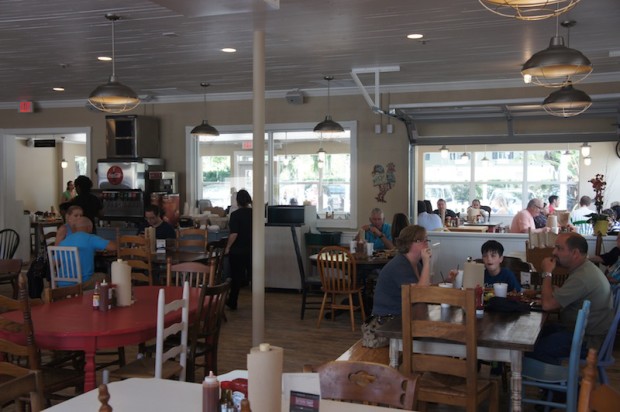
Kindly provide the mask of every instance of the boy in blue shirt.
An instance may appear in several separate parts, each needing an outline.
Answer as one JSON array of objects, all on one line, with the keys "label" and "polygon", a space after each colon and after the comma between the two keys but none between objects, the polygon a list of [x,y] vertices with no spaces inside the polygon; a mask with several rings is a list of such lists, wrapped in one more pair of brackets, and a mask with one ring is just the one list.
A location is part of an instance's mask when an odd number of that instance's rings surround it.
[{"label": "boy in blue shirt", "polygon": [[495,283],[507,283],[508,287],[508,292],[514,291],[521,292],[521,286],[514,274],[509,269],[501,267],[504,249],[501,243],[494,240],[489,240],[482,245],[481,250],[483,262],[485,266],[484,279],[485,285],[491,285]]}]

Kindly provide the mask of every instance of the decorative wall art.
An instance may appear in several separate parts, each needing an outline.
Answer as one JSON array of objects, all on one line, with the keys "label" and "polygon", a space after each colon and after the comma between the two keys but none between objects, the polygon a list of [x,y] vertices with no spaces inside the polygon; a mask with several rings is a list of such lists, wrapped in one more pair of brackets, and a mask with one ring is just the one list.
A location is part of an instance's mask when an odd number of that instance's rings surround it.
[{"label": "decorative wall art", "polygon": [[395,186],[396,180],[396,168],[394,162],[389,162],[385,167],[381,165],[377,164],[373,166],[372,176],[373,186],[377,187],[379,191],[378,195],[374,198],[379,202],[386,203],[385,196],[387,192]]}]

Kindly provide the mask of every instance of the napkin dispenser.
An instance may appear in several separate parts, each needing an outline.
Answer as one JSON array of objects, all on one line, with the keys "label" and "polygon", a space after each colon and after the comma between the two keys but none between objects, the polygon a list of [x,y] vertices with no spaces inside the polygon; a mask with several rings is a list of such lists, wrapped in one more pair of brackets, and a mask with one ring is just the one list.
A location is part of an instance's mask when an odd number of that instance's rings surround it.
[{"label": "napkin dispenser", "polygon": [[479,285],[484,287],[484,274],[485,268],[484,264],[475,262],[465,262],[463,272],[463,288],[468,289],[472,289]]}]

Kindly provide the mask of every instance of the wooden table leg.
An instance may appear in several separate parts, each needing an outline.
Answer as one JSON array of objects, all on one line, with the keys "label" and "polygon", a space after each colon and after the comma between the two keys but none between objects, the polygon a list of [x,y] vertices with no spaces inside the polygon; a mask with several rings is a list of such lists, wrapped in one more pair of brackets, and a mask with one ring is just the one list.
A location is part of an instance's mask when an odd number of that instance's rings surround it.
[{"label": "wooden table leg", "polygon": [[511,368],[511,408],[512,412],[521,412],[522,394],[522,352],[517,350],[510,350]]}]

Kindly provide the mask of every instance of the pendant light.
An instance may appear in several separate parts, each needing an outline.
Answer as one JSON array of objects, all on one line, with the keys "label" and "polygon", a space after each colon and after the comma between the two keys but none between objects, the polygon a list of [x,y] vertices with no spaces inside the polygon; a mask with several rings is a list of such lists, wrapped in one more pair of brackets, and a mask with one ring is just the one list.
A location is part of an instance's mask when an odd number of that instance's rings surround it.
[{"label": "pendant light", "polygon": [[544,100],[542,105],[545,111],[553,116],[562,117],[570,117],[578,115],[586,111],[592,104],[591,98],[583,91],[573,88],[572,84],[569,81],[569,84],[552,93]]},{"label": "pendant light", "polygon": [[581,152],[582,156],[586,157],[590,156],[591,148],[591,147],[586,141],[581,147]]},{"label": "pendant light", "polygon": [[441,157],[441,158],[446,159],[448,158],[449,154],[449,150],[446,145],[441,145],[443,146],[439,149]]},{"label": "pendant light", "polygon": [[481,160],[481,165],[484,167],[488,167],[490,163],[489,158],[488,160],[486,150],[486,146],[485,144],[485,149],[484,156]]},{"label": "pendant light", "polygon": [[[547,87],[560,87],[565,86],[569,82],[576,83],[586,78],[592,71],[592,64],[588,58],[579,51],[565,46],[563,37],[558,34],[558,23],[556,20],[556,35],[552,37],[548,48],[534,54],[523,66],[521,72],[526,83],[531,82],[540,86]],[[568,37],[570,45],[570,28],[577,23],[573,20],[562,22],[562,26],[569,29]]]},{"label": "pendant light", "polygon": [[107,83],[99,86],[89,95],[88,102],[98,110],[109,113],[122,113],[133,109],[139,105],[140,100],[136,93],[129,87],[117,81],[115,70],[115,22],[121,18],[114,14],[106,14],[105,18],[112,22],[112,74]]},{"label": "pendant light", "polygon": [[460,157],[461,161],[462,161],[466,162],[470,160],[469,154],[467,152],[463,152]]},{"label": "pendant light", "polygon": [[324,78],[327,82],[328,89],[327,100],[327,114],[322,122],[318,123],[314,128],[314,132],[318,134],[323,137],[335,137],[339,135],[344,132],[344,128],[338,123],[332,120],[330,113],[330,82],[335,78],[332,76],[325,76]]},{"label": "pendant light", "polygon": [[319,169],[321,169],[325,166],[324,165],[326,158],[326,152],[321,146],[317,152],[318,160],[318,165]]},{"label": "pendant light", "polygon": [[480,3],[488,10],[501,16],[519,19],[520,20],[541,20],[559,15],[573,8],[580,0],[479,0]]},{"label": "pendant light", "polygon": [[584,160],[584,165],[586,166],[590,166],[592,162],[592,160],[590,156],[585,156],[583,160]]},{"label": "pendant light", "polygon": [[62,169],[66,169],[68,167],[68,163],[65,159],[64,157],[61,162],[61,164],[60,164]]},{"label": "pendant light", "polygon": [[219,131],[214,127],[208,124],[206,117],[206,89],[210,84],[205,82],[201,82],[200,85],[204,91],[204,96],[205,118],[201,124],[193,128],[190,133],[195,136],[219,136]]}]

